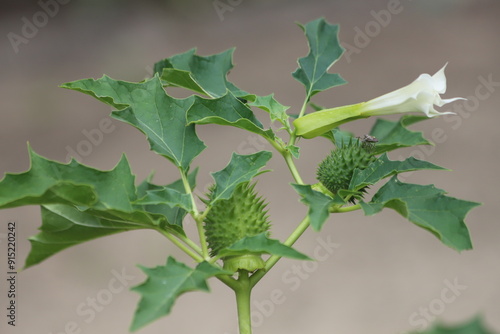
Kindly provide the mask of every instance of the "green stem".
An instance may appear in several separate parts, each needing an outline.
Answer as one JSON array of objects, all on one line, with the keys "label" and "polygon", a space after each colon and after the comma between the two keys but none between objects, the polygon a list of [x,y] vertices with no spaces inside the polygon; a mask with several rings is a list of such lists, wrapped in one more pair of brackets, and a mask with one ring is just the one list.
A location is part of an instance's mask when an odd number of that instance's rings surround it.
[{"label": "green stem", "polygon": [[267,137],[262,137],[265,139],[279,152],[282,154],[287,150],[283,147],[283,145],[279,143],[275,140]]},{"label": "green stem", "polygon": [[194,216],[198,216],[199,214],[197,207],[192,191],[191,187],[187,178],[187,176],[183,169],[180,167],[179,166],[179,171],[181,175],[181,177],[186,194],[188,194],[190,196],[192,205],[192,208]]},{"label": "green stem", "polygon": [[208,245],[206,241],[205,230],[204,232],[203,224],[203,220],[198,217],[195,217],[196,224],[200,241],[202,253],[203,257],[208,261],[210,257],[209,254],[208,249]]},{"label": "green stem", "polygon": [[283,156],[288,167],[291,173],[295,180],[298,184],[303,184],[303,182],[299,173],[294,163],[292,155],[288,149],[274,140],[267,138],[266,138],[271,145]]},{"label": "green stem", "polygon": [[333,213],[342,213],[354,211],[361,209],[361,208],[360,204],[355,204],[357,205],[354,205],[346,207],[341,207],[335,208],[329,212]]},{"label": "green stem", "polygon": [[283,156],[288,167],[296,183],[300,184],[304,184],[302,179],[299,173],[293,160],[293,157],[289,151],[283,153]]},{"label": "green stem", "polygon": [[252,287],[250,283],[248,272],[245,270],[239,270],[238,286],[235,290],[237,306],[239,329],[239,334],[252,334],[251,315],[251,308],[250,299]]},{"label": "green stem", "polygon": [[[262,277],[282,258],[276,255],[272,255],[266,262],[264,268],[257,271],[250,277],[250,283],[252,287],[259,282]],[[306,216],[292,233],[286,240],[283,244],[287,246],[292,246],[308,228],[310,224],[309,216]]]},{"label": "green stem", "polygon": [[298,118],[302,117],[305,113],[305,111],[307,107],[307,105],[310,100],[310,93],[309,91],[304,101],[299,114],[298,117]]},{"label": "green stem", "polygon": [[183,243],[167,231],[161,229],[157,229],[157,230],[178,247],[197,262],[201,262],[205,259],[202,256],[188,247]]},{"label": "green stem", "polygon": [[174,231],[170,232],[175,236],[182,241],[197,253],[200,255],[203,255],[203,253],[200,247],[190,239],[187,237],[186,236]]},{"label": "green stem", "polygon": [[[298,117],[299,118],[303,116],[307,107],[307,103],[308,103],[310,99],[309,92],[303,104],[299,114]],[[296,131],[294,130],[291,135],[290,138],[289,145],[294,145],[296,141]]]},{"label": "green stem", "polygon": [[187,176],[183,169],[179,167],[179,169],[184,187],[187,194],[190,196],[192,205],[192,211],[191,213],[196,223],[203,258],[208,260],[209,258],[208,246],[206,240],[203,224],[204,216],[200,214],[195,201],[192,191],[191,187],[187,178]]},{"label": "green stem", "polygon": [[217,275],[216,278],[218,279],[229,287],[233,290],[236,291],[236,288],[237,290],[239,285],[238,281],[229,275]]},{"label": "green stem", "polygon": [[[271,269],[282,257],[274,255],[267,260],[264,268],[259,270],[253,274],[250,278],[250,282],[252,287],[265,275],[267,271]],[[305,231],[309,227],[310,223],[308,216],[307,215],[287,239],[284,244],[288,246],[292,246],[300,237]],[[299,184],[304,184],[299,172],[298,171],[294,162],[293,157],[289,151],[283,150],[279,150],[283,156],[290,171],[295,181]],[[303,107],[302,114],[307,104],[307,99]]]},{"label": "green stem", "polygon": [[[171,241],[183,251],[197,262],[199,263],[204,261],[204,259],[201,255],[201,249],[193,242],[188,238],[184,236],[176,234],[175,235],[163,230],[159,229],[157,230]],[[235,279],[228,275],[218,275],[217,278],[222,282],[235,291],[238,287],[237,283],[238,283]],[[182,243],[181,244],[180,240],[187,244],[190,247],[194,249],[192,250]],[[215,262],[211,262],[212,264]]]}]

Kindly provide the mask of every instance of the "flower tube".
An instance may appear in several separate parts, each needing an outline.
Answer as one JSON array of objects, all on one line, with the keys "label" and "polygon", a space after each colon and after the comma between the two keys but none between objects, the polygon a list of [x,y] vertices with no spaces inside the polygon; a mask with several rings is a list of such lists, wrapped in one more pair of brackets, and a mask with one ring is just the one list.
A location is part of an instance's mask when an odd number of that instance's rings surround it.
[{"label": "flower tube", "polygon": [[430,117],[448,114],[455,114],[452,112],[438,112],[433,106],[441,107],[446,104],[463,98],[442,99],[440,95],[445,93],[446,89],[445,65],[437,72],[433,75],[426,74],[422,74],[414,81],[411,84],[366,102],[356,104],[321,110],[296,119],[293,123],[295,127],[297,135],[306,138],[312,138],[320,135],[344,123],[357,119],[373,116],[413,112],[421,112]]}]

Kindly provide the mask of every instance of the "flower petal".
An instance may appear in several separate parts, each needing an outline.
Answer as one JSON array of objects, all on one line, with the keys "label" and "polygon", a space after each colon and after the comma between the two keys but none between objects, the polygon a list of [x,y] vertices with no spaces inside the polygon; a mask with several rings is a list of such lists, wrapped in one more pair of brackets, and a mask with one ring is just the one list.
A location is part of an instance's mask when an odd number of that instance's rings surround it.
[{"label": "flower petal", "polygon": [[442,99],[440,95],[446,92],[446,77],[444,72],[447,63],[442,68],[433,75],[426,74],[422,74],[414,81],[410,84],[394,91],[371,100],[364,105],[366,115],[372,116],[377,115],[383,115],[407,112],[423,112],[429,117],[433,117],[446,114],[453,114],[453,112],[438,112],[433,106],[440,107],[449,103],[463,98]]},{"label": "flower petal", "polygon": [[446,78],[444,72],[445,69],[448,63],[446,63],[443,67],[432,76],[432,78],[434,85],[434,89],[440,94],[444,94],[446,91]]}]

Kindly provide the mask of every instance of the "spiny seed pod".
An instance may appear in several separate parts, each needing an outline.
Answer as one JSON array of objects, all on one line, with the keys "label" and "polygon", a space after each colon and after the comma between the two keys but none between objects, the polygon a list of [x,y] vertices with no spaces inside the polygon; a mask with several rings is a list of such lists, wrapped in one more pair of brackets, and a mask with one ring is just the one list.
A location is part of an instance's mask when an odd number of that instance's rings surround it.
[{"label": "spiny seed pod", "polygon": [[[211,256],[217,256],[220,250],[228,247],[243,238],[257,235],[268,231],[270,227],[266,207],[267,205],[262,198],[257,196],[256,192],[254,191],[255,185],[245,182],[237,186],[231,198],[224,200],[219,200],[212,206],[205,219],[205,231],[206,239],[211,250]],[[234,272],[240,269],[244,269],[248,271],[253,271],[264,267],[264,262],[259,254],[251,253],[243,255],[223,257],[224,263],[224,269]],[[213,186],[209,191],[207,203],[210,202],[213,195]]]},{"label": "spiny seed pod", "polygon": [[[367,144],[364,140],[353,139],[351,138],[347,144],[344,144],[332,151],[319,165],[317,171],[317,177],[324,187],[334,194],[343,189],[348,189],[351,180],[355,169],[364,169],[372,162],[377,159],[373,154],[374,143]],[[365,188],[359,191],[364,192]],[[353,198],[350,202],[354,202]]]}]

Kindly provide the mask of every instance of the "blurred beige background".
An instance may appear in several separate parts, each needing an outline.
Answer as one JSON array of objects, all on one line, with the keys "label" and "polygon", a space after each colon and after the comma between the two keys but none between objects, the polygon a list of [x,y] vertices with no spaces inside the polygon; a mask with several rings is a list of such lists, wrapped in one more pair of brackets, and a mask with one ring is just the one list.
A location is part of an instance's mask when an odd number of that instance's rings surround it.
[{"label": "blurred beige background", "polygon": [[[499,144],[500,60],[500,2],[492,0],[402,1],[389,0],[339,1],[247,1],[243,0],[171,1],[61,1],[57,11],[43,23],[43,7],[38,3],[22,6],[5,0],[0,11],[0,173],[21,172],[28,168],[27,141],[39,155],[66,162],[69,148],[76,149],[86,138],[84,132],[99,128],[111,109],[85,95],[58,88],[60,83],[106,74],[116,79],[138,81],[149,75],[154,62],[196,46],[203,56],[237,46],[230,80],[245,90],[264,96],[274,91],[277,99],[297,113],[303,98],[303,87],[291,77],[297,58],[307,55],[306,39],[294,22],[306,23],[323,15],[330,23],[339,23],[341,41],[350,51],[330,71],[339,73],[350,83],[317,95],[313,100],[320,105],[333,106],[365,101],[412,82],[420,73],[433,73],[447,63],[448,91],[444,97],[469,97],[469,104],[456,103],[464,112],[455,117],[433,119],[413,127],[425,132],[430,139],[436,131],[445,133],[436,147],[395,152],[393,158],[412,154],[449,168],[454,172],[424,172],[405,177],[406,182],[429,184],[448,190],[451,196],[485,203],[466,218],[476,249],[459,254],[441,244],[436,238],[389,210],[370,218],[359,212],[333,216],[319,235],[309,230],[295,246],[304,253],[324,255],[318,264],[281,261],[254,291],[255,334],[286,333],[368,333],[377,334],[398,333],[418,329],[436,316],[448,322],[464,321],[481,311],[490,327],[500,333],[500,228],[497,217]],[[151,267],[164,264],[169,254],[188,264],[192,263],[167,241],[153,232],[131,232],[89,242],[63,252],[18,275],[18,315],[16,328],[5,325],[5,239],[0,245],[1,310],[0,333],[126,333],[140,295],[126,290],[145,280],[136,263]],[[234,303],[232,293],[216,280],[210,282],[213,293],[189,293],[178,299],[172,314],[142,329],[138,333],[198,333],[237,334]],[[96,168],[111,169],[125,151],[139,181],[156,169],[156,183],[166,183],[178,178],[175,169],[149,150],[145,138],[136,130],[113,119],[112,129],[81,161]],[[274,237],[284,239],[306,211],[288,184],[291,180],[283,161],[276,155],[268,166],[275,171],[261,176],[258,190],[269,199]],[[198,183],[202,188],[212,181],[208,173],[224,168],[233,150],[243,154],[269,147],[239,129],[199,126],[198,133],[209,147],[194,163],[201,166]],[[0,210],[0,237],[5,237],[7,221],[18,222],[18,263],[22,264],[29,250],[28,237],[36,233],[41,221],[38,207]],[[325,140],[301,141],[302,156],[297,165],[308,183],[314,181],[315,166],[331,148]],[[9,40],[8,33],[22,34],[23,25],[38,18],[41,27],[15,48]],[[358,135],[366,134],[374,120],[363,120],[347,127]],[[126,276],[111,292],[109,286],[118,271]],[[334,243],[328,256],[320,247],[329,241]],[[222,4],[227,11],[214,9]]]}]

